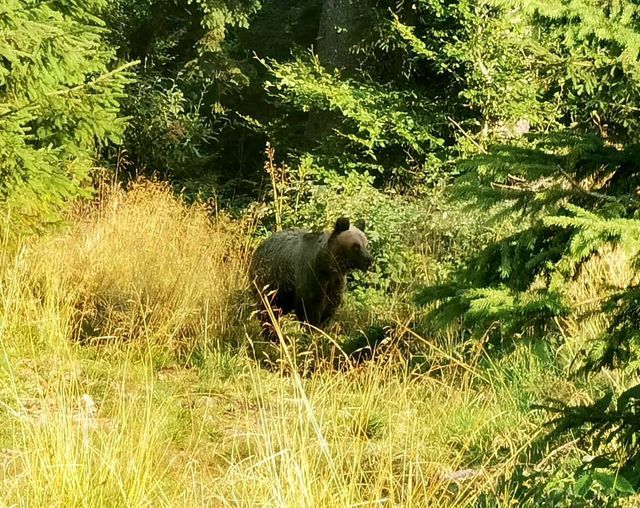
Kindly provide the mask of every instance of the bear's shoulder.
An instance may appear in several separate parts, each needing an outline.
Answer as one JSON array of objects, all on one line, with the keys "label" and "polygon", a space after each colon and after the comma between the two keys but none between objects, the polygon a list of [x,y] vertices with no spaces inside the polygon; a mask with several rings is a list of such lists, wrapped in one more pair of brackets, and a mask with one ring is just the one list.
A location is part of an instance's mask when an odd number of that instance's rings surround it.
[{"label": "bear's shoulder", "polygon": [[321,232],[304,232],[302,237],[304,242],[307,243],[321,243],[325,241],[327,236],[325,233]]}]

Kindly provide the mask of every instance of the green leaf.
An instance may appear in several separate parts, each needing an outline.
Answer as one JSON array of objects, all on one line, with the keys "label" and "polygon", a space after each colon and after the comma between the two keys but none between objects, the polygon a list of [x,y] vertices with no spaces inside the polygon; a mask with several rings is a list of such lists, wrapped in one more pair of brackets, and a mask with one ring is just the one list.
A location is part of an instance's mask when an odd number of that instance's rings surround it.
[{"label": "green leaf", "polygon": [[576,481],[574,488],[576,494],[580,496],[584,496],[587,492],[593,481],[592,477],[590,473],[585,473],[579,477]]},{"label": "green leaf", "polygon": [[618,474],[616,478],[615,487],[616,491],[620,492],[620,493],[632,495],[636,494],[636,491],[630,482],[626,478],[619,474]]}]

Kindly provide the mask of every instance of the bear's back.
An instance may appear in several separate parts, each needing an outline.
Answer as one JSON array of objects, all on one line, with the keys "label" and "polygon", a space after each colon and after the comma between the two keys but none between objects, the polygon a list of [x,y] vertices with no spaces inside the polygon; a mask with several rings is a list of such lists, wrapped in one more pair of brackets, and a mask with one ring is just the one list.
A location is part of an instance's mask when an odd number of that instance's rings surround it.
[{"label": "bear's back", "polygon": [[251,279],[255,281],[260,289],[267,285],[274,289],[278,289],[281,294],[288,293],[294,295],[301,278],[305,278],[305,273],[314,262],[321,249],[326,246],[326,233],[311,233],[295,229],[275,233],[261,243],[256,250],[253,256],[249,273]]}]

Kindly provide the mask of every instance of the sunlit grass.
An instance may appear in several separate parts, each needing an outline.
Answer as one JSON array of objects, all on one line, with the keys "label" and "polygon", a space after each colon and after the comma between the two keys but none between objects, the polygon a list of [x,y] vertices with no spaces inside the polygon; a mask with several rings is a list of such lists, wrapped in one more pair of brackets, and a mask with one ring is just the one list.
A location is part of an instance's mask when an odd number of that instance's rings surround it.
[{"label": "sunlit grass", "polygon": [[74,331],[77,339],[88,342],[123,340],[145,336],[154,346],[163,346],[173,351],[177,348],[188,351],[223,336],[237,311],[235,293],[243,287],[246,238],[244,226],[218,215],[212,220],[206,208],[200,205],[186,207],[180,199],[172,195],[168,186],[158,183],[144,182],[132,185],[127,192],[112,188],[100,204],[86,211],[69,231],[33,246],[29,255],[29,274],[45,291],[44,296],[59,300],[54,292],[62,293],[74,307],[74,321],[79,327]]},{"label": "sunlit grass", "polygon": [[[402,325],[373,360],[338,371],[315,352],[301,351],[280,328],[279,362],[264,370],[249,354],[257,327],[248,322],[242,296],[247,254],[245,226],[221,217],[210,218],[204,207],[187,207],[164,186],[146,182],[126,192],[112,189],[100,205],[84,210],[68,231],[29,243],[15,255],[4,255],[0,269],[0,505],[53,506],[472,506],[481,491],[505,499],[496,479],[512,470],[538,431],[542,416],[530,410],[530,404],[550,391],[580,398],[580,390],[554,376],[547,359],[526,348],[497,361],[480,348],[471,361],[456,353],[454,337],[443,343],[426,340]],[[297,365],[301,354],[316,368],[310,370]]]}]

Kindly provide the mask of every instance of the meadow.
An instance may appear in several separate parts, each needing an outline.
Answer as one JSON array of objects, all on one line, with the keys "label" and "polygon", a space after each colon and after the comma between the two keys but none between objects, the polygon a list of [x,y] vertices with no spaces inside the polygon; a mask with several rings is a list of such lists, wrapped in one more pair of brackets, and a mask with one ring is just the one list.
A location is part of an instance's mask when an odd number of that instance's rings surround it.
[{"label": "meadow", "polygon": [[[328,360],[344,355],[330,335],[317,334],[301,346],[295,323],[285,319],[279,328],[280,345],[263,345],[246,296],[246,268],[253,244],[250,221],[233,220],[199,205],[187,205],[164,184],[142,180],[127,188],[105,186],[96,200],[76,207],[69,226],[5,249],[1,260],[0,377],[0,504],[4,506],[447,506],[517,506],[505,479],[524,466],[536,470],[579,459],[584,454],[573,441],[546,453],[536,463],[528,450],[544,432],[545,412],[530,407],[550,395],[574,403],[589,401],[596,386],[567,378],[571,355],[525,344],[496,360],[480,344],[472,356],[460,354],[455,329],[437,338],[423,337],[404,324],[407,316],[400,316],[372,358],[361,362]],[[349,299],[336,326],[350,327]]]}]

